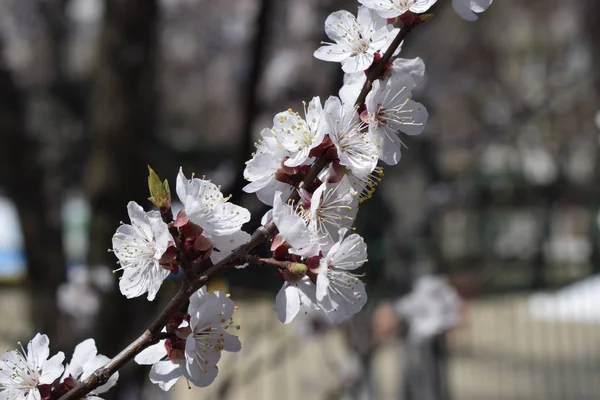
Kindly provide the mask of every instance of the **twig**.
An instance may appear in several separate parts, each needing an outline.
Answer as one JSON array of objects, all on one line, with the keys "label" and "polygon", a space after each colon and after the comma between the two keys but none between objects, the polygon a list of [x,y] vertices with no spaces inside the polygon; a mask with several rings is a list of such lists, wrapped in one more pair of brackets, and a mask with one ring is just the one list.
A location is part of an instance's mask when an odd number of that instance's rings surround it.
[{"label": "twig", "polygon": [[366,81],[355,103],[356,108],[360,108],[363,106],[367,96],[371,89],[372,83],[380,77],[385,70],[386,64],[390,61],[393,54],[407,35],[413,29],[413,25],[404,25],[393,41],[388,50],[378,62],[372,66],[368,73]]},{"label": "twig", "polygon": [[[236,248],[229,256],[209,268],[201,274],[193,282],[184,282],[176,294],[145,332],[104,366],[98,369],[83,381],[79,383],[58,400],[71,400],[80,399],[91,391],[107,382],[110,377],[145,348],[159,340],[161,330],[167,323],[169,319],[174,313],[179,312],[191,295],[196,291],[206,285],[211,278],[235,266],[247,262],[247,254],[259,245],[273,238],[278,232],[277,228],[271,219],[267,224],[259,228],[253,233],[249,242]],[[405,25],[398,34],[380,61],[371,68],[366,81],[355,105],[360,108],[363,104],[374,80],[381,75],[385,67],[400,44],[412,28]],[[307,187],[330,162],[324,157],[320,157],[314,163],[309,172],[301,183],[299,187]],[[290,201],[298,201],[299,195],[296,190],[290,197]]]}]

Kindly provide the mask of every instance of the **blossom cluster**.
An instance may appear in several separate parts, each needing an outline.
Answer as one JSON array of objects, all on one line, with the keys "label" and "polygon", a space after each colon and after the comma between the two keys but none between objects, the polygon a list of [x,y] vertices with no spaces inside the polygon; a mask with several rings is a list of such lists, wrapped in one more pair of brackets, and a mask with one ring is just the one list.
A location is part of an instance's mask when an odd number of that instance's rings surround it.
[{"label": "blossom cluster", "polygon": [[[403,33],[429,18],[425,14],[437,0],[358,0],[361,4],[356,15],[346,11],[333,12],[325,21],[325,32],[331,40],[316,50],[313,55],[320,60],[340,63],[345,74],[344,83],[337,96],[331,96],[323,101],[317,96],[304,105],[302,114],[289,109],[274,116],[272,127],[263,129],[255,152],[247,163],[243,176],[249,182],[243,189],[273,208],[263,216],[262,223],[277,228],[270,241],[271,258],[238,254],[252,239],[241,227],[250,220],[249,210],[230,202],[217,185],[204,178],[187,178],[180,169],[176,181],[176,194],[184,208],[173,217],[169,185],[150,170],[149,184],[151,200],[158,209],[147,211],[133,200],[127,206],[130,222],[121,224],[112,238],[112,248],[122,272],[119,283],[120,292],[128,298],[144,296],[153,301],[166,277],[182,270],[187,288],[198,289],[190,297],[187,312],[174,312],[165,322],[163,331],[134,358],[139,365],[150,365],[150,380],[164,390],[170,390],[180,377],[200,387],[211,384],[216,379],[221,351],[238,352],[241,348],[240,340],[230,332],[239,328],[231,319],[236,307],[227,294],[202,288],[209,277],[200,278],[213,264],[222,263],[241,268],[252,262],[275,267],[284,284],[275,298],[275,313],[280,321],[287,324],[303,314],[315,314],[333,323],[341,323],[360,311],[367,301],[365,286],[356,270],[367,262],[367,245],[359,234],[351,233],[360,203],[371,197],[383,175],[383,165],[396,165],[400,159],[404,135],[413,136],[423,132],[428,116],[426,107],[412,99],[412,92],[424,82],[425,67],[422,59],[397,58]],[[99,355],[91,338],[77,346],[71,363],[64,367],[62,351],[49,359],[48,337],[38,334],[24,350],[5,353],[0,362],[0,392],[2,398],[50,400],[61,396],[110,360]],[[453,0],[452,4],[461,17],[473,21],[493,0]],[[116,374],[86,397],[95,398],[116,383]],[[403,306],[409,314],[412,307]]]},{"label": "blossom cluster", "polygon": [[[87,339],[76,346],[70,363],[63,365],[65,357],[64,352],[59,352],[50,358],[49,339],[46,335],[38,334],[28,343],[26,351],[22,345],[20,349],[9,351],[0,358],[0,398],[15,400],[48,400],[57,399],[93,373],[97,369],[109,361],[108,357],[97,354],[97,349],[93,339]],[[91,400],[102,400],[97,395],[105,392],[115,385],[118,379],[118,371],[110,377],[106,383],[98,387],[84,398]]]}]

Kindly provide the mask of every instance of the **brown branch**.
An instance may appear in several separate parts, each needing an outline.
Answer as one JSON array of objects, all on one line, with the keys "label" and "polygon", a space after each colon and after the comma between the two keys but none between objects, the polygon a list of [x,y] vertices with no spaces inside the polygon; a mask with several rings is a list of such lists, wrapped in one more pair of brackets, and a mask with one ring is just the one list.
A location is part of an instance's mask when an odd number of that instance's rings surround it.
[{"label": "brown branch", "polygon": [[287,269],[291,267],[296,263],[289,261],[281,261],[274,258],[263,258],[257,255],[245,255],[243,258],[246,263],[259,266],[263,266],[263,267],[267,266],[276,267],[280,269]]},{"label": "brown branch", "polygon": [[[104,366],[97,370],[60,398],[60,400],[71,400],[80,399],[91,391],[107,382],[110,377],[145,348],[157,342],[160,338],[160,332],[174,313],[179,312],[193,293],[204,286],[215,276],[228,270],[236,265],[242,264],[248,261],[247,255],[259,245],[265,243],[274,237],[278,232],[277,228],[271,219],[267,224],[259,228],[253,233],[249,242],[236,248],[229,256],[206,270],[194,282],[185,282],[176,294],[145,332]],[[405,26],[400,31],[379,63],[374,66],[369,73],[366,82],[356,103],[357,108],[362,106],[374,80],[381,74],[397,48],[412,28]],[[307,187],[330,162],[324,157],[320,157],[313,164],[309,172],[301,183],[299,187]],[[297,191],[290,196],[289,200],[298,201],[299,195]]]}]

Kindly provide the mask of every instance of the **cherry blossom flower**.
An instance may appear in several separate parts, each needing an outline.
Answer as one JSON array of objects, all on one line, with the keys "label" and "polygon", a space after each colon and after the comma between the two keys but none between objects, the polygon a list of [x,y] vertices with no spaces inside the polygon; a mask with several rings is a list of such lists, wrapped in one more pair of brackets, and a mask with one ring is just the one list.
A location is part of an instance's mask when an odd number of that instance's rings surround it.
[{"label": "cherry blossom flower", "polygon": [[299,276],[295,277],[291,274],[286,273],[289,271],[284,271],[284,275],[286,280],[282,286],[276,297],[274,308],[280,321],[286,324],[290,323],[301,311],[308,313],[315,307],[316,301],[316,286],[311,281],[309,277],[305,275],[301,277]]},{"label": "cherry blossom flower", "polygon": [[272,218],[279,231],[279,235],[291,246],[289,253],[305,257],[310,257],[318,254],[320,249],[318,244],[312,235],[304,219],[296,208],[288,204],[283,203],[281,196],[281,192],[276,192],[273,203]]},{"label": "cherry blossom flower", "polygon": [[274,136],[284,149],[290,152],[291,156],[283,163],[289,167],[295,167],[301,165],[308,159],[310,151],[321,144],[325,135],[320,123],[323,110],[320,99],[318,96],[313,98],[305,109],[305,115],[306,119],[304,119],[297,113],[290,110],[279,113],[274,117],[273,124],[273,132]]},{"label": "cherry blossom flower", "polygon": [[164,340],[142,351],[134,358],[139,365],[152,365],[150,373],[150,380],[166,391],[170,390],[179,378],[183,376],[197,387],[205,387],[211,384],[218,374],[217,363],[221,356],[221,351],[238,352],[241,348],[240,339],[226,331],[234,327],[232,316],[235,308],[233,303],[224,292],[208,293],[205,287],[191,296],[188,310],[189,324],[184,321],[179,327],[172,338]]},{"label": "cherry blossom flower", "polygon": [[325,21],[325,29],[327,36],[335,42],[326,44],[315,51],[314,56],[324,61],[341,62],[343,71],[349,73],[361,72],[369,68],[374,61],[375,55],[378,51],[384,51],[393,36],[393,27],[387,23],[386,19],[378,16],[371,10],[362,6],[358,11],[358,16],[356,17],[347,11],[338,11],[331,14]]},{"label": "cherry blossom flower", "polygon": [[[210,235],[209,238],[213,245],[213,250],[210,257],[213,263],[218,263],[229,255],[233,250],[249,241],[252,236],[248,233],[241,230],[233,234],[224,236]],[[246,266],[246,264],[236,266],[238,269]]]},{"label": "cherry blossom flower", "polygon": [[385,18],[392,18],[397,17],[409,11],[418,14],[425,13],[438,0],[357,0],[364,6],[374,10],[381,16]]},{"label": "cherry blossom flower", "polygon": [[64,369],[63,362],[65,353],[59,352],[49,359],[49,340],[47,336],[38,333],[27,345],[27,352],[21,345],[21,350],[15,350],[5,353],[0,359],[0,398],[14,400],[38,400],[48,395],[51,388],[50,386],[56,379],[60,377]]},{"label": "cherry blossom flower", "polygon": [[[305,259],[318,255],[320,250],[317,238],[312,235],[304,219],[300,214],[302,209],[283,203],[280,191],[274,195],[274,208],[263,217],[263,222],[271,216],[279,231],[278,239],[282,242],[286,242],[290,247],[287,251],[298,259]],[[282,274],[285,281],[277,295],[274,308],[280,321],[287,324],[291,322],[298,314],[302,310],[307,313],[315,307],[315,285],[306,274],[307,270],[306,265],[298,263],[299,268],[290,270],[281,270]]]},{"label": "cherry blossom flower", "polygon": [[[87,339],[76,346],[70,363],[66,367],[61,382],[67,387],[72,388],[76,385],[78,381],[83,381],[99,368],[105,365],[110,359],[106,356],[97,354],[97,349],[93,339]],[[119,372],[115,372],[108,380],[105,384],[98,387],[83,398],[90,400],[103,400],[96,395],[106,392],[116,384],[119,376]]]},{"label": "cherry blossom flower", "polygon": [[248,210],[232,203],[228,202],[229,197],[224,197],[218,186],[207,180],[195,178],[189,181],[180,169],[179,173],[177,177],[176,189],[179,199],[183,203],[186,215],[189,220],[203,229],[207,234],[220,236],[233,234],[240,230],[242,225],[250,220],[250,214]]},{"label": "cherry blossom flower", "polygon": [[[422,59],[417,57],[413,59],[396,58],[392,63],[392,66],[385,71],[382,79],[386,79],[391,76],[400,75],[405,75],[404,80],[410,78],[412,82],[410,90],[421,85],[424,81],[425,69],[425,65]],[[339,92],[339,96],[342,102],[346,104],[354,104],[356,101],[365,83],[367,78],[364,73],[344,74],[344,83]]]},{"label": "cherry blossom flower", "polygon": [[373,138],[368,132],[361,131],[363,125],[356,110],[350,106],[343,106],[339,98],[332,96],[325,102],[325,107],[324,120],[327,125],[327,131],[332,142],[336,149],[340,164],[347,167],[355,175],[359,177],[365,177],[374,170],[377,164],[378,158],[378,154],[377,147]]},{"label": "cherry blossom flower", "polygon": [[338,233],[340,228],[350,228],[353,224],[355,218],[358,211],[358,194],[345,180],[338,183],[323,183],[313,193],[310,200],[310,207],[305,213],[305,217],[308,221],[308,227],[312,235],[317,238],[322,250],[328,250],[338,239]]},{"label": "cherry blossom flower", "polygon": [[380,150],[379,158],[389,165],[396,165],[400,158],[400,149],[402,142],[398,136],[400,131],[409,135],[417,135],[422,132],[428,117],[428,113],[422,104],[411,100],[411,89],[414,83],[407,75],[394,75],[383,83],[378,80],[373,83],[372,89],[366,97],[367,118],[369,125],[369,130],[376,139]]},{"label": "cherry blossom flower", "polygon": [[278,172],[286,158],[290,156],[290,152],[283,147],[276,139],[271,129],[266,128],[261,132],[262,140],[259,144],[251,160],[247,162],[244,172],[244,178],[251,182],[242,189],[248,193],[256,193],[259,200],[268,205],[272,205],[274,193],[278,191],[288,195],[291,193],[292,186],[287,183],[279,181],[277,177]]},{"label": "cherry blossom flower", "polygon": [[360,311],[368,300],[363,282],[352,271],[362,266],[367,260],[367,247],[363,239],[357,234],[352,234],[346,237],[347,229],[342,228],[339,232],[339,241],[335,243],[327,253],[325,257],[320,260],[319,271],[316,282],[316,292],[317,304],[335,323],[339,323],[347,317]]},{"label": "cherry blossom flower", "polygon": [[132,201],[127,206],[131,224],[124,224],[119,227],[112,239],[113,250],[121,265],[119,269],[124,271],[119,283],[119,287],[122,294],[129,298],[137,297],[147,292],[150,302],[154,299],[163,281],[169,275],[169,271],[160,265],[160,259],[172,243],[172,239],[167,226],[162,220],[160,213],[156,211],[145,212],[142,207]]},{"label": "cherry blossom flower", "polygon": [[478,19],[476,13],[480,13],[486,10],[491,4],[493,0],[452,0],[452,4],[454,9],[460,17],[468,21],[474,21]]}]

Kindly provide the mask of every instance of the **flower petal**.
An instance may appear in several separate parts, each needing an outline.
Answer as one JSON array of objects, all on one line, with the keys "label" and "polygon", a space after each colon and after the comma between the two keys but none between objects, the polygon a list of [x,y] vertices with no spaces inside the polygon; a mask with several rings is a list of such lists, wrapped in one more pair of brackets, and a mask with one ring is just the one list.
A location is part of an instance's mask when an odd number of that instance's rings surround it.
[{"label": "flower petal", "polygon": [[168,355],[164,344],[164,340],[160,341],[160,342],[150,346],[143,350],[138,354],[134,358],[135,362],[140,365],[151,365],[156,363]]},{"label": "flower petal", "polygon": [[64,370],[63,361],[64,363],[65,356],[63,352],[58,352],[58,353],[43,363],[42,372],[39,379],[39,384],[51,384],[55,380],[60,377]]},{"label": "flower petal", "polygon": [[298,313],[300,309],[300,296],[298,288],[296,286],[285,283],[277,294],[275,304],[275,310],[280,321],[287,324],[291,322]]},{"label": "flower petal", "polygon": [[159,361],[153,365],[150,371],[149,376],[151,382],[157,384],[162,390],[167,391],[171,389],[177,381],[182,374],[182,367],[179,363],[175,363],[171,361]]}]

